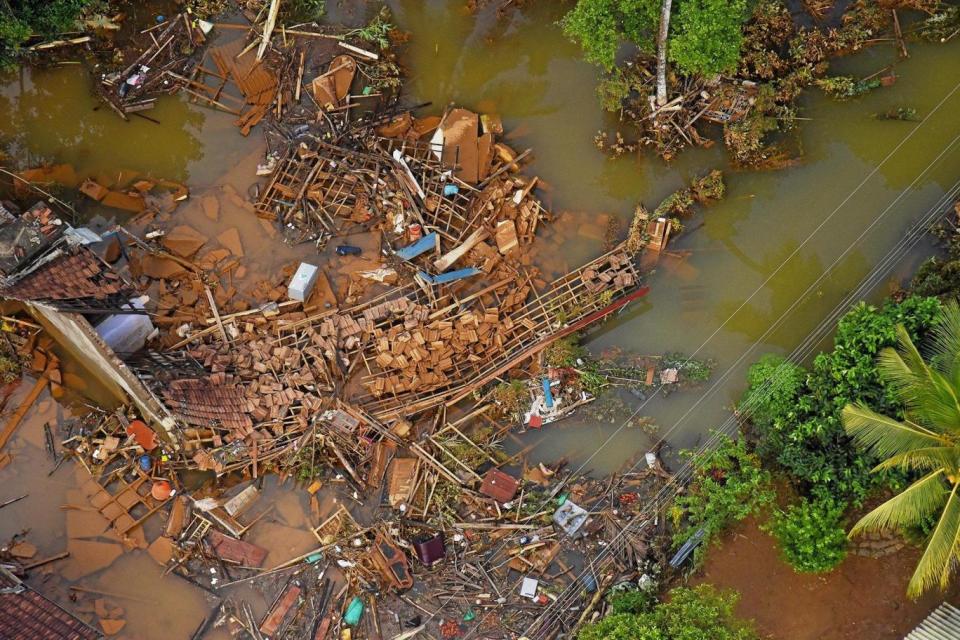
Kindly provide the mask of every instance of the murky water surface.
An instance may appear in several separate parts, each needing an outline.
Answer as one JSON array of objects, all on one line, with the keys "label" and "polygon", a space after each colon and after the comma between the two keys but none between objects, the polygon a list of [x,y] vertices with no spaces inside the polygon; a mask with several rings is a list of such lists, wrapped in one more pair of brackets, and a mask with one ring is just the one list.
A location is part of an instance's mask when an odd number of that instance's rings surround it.
[{"label": "murky water surface", "polygon": [[[593,350],[616,346],[646,354],[678,351],[717,361],[715,379],[703,388],[653,399],[640,412],[653,418],[675,447],[692,446],[723,419],[743,388],[745,366],[765,351],[791,351],[898,241],[960,176],[960,155],[954,143],[960,132],[960,38],[946,46],[911,45],[911,58],[898,66],[898,84],[853,102],[837,104],[812,91],[803,97],[799,141],[805,155],[802,165],[784,171],[764,173],[732,171],[721,149],[689,151],[669,166],[645,153],[610,161],[595,149],[593,139],[598,130],[615,131],[617,122],[599,109],[594,93],[596,73],[554,26],[563,3],[542,2],[497,22],[490,14],[470,15],[458,3],[441,0],[394,0],[395,21],[413,35],[403,59],[411,75],[407,87],[409,103],[431,101],[434,113],[453,102],[476,110],[501,113],[512,146],[536,150],[532,171],[542,178],[541,196],[558,216],[545,231],[541,262],[551,270],[564,271],[599,253],[606,220],[615,215],[627,224],[637,201],[652,208],[666,195],[714,166],[727,169],[728,197],[693,220],[649,279],[651,294],[589,336]],[[92,97],[88,78],[78,65],[14,74],[0,88],[0,148],[23,164],[71,162],[81,175],[116,176],[122,169],[185,182],[193,195],[218,194],[224,207],[218,225],[239,227],[244,244],[263,272],[309,254],[309,248],[277,248],[249,212],[231,204],[223,193],[245,194],[264,146],[259,130],[242,139],[228,116],[198,107],[181,98],[164,99],[149,115],[161,124],[136,118],[125,124]],[[71,412],[43,395],[11,445],[18,459],[0,473],[3,495],[30,493],[30,498],[6,509],[0,518],[0,541],[27,525],[43,556],[63,550],[68,491],[74,486],[72,470],[64,468],[49,478],[42,448],[42,425],[57,411]],[[84,584],[94,588],[126,583],[153,606],[136,601],[120,604],[128,608],[129,638],[187,637],[208,609],[199,592],[173,589],[145,553],[133,553]],[[598,471],[609,471],[650,446],[650,437],[633,431],[576,417],[528,437],[541,441],[534,455],[549,460],[565,455]],[[304,533],[292,502],[285,516],[269,516],[255,542],[279,544],[274,554],[292,553],[287,529]],[[842,72],[867,75],[896,60],[894,49],[875,48],[835,65]],[[924,123],[880,122],[871,116],[894,106],[915,107]],[[176,214],[207,233],[217,227],[201,215],[196,199]],[[331,6],[332,19],[360,22],[369,8]],[[124,215],[86,205],[85,215],[124,222]],[[901,277],[931,249],[923,244],[897,272]],[[807,291],[828,268],[829,278]],[[880,297],[888,288],[883,282],[873,294]],[[156,635],[157,625],[168,625],[168,633]]]}]

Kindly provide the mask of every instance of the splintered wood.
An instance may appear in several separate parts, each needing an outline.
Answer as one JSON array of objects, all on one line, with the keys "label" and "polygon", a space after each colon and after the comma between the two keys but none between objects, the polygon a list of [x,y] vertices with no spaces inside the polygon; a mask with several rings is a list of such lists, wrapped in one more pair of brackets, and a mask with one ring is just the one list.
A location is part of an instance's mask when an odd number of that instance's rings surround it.
[{"label": "splintered wood", "polygon": [[[240,113],[236,123],[243,135],[248,135],[251,129],[266,116],[277,95],[279,83],[275,74],[261,59],[260,55],[255,57],[249,53],[241,55],[245,47],[244,40],[238,39],[224,45],[212,48],[209,53],[215,64],[222,82],[233,81],[243,96],[247,106],[246,111]],[[207,93],[219,96],[220,88]]]}]

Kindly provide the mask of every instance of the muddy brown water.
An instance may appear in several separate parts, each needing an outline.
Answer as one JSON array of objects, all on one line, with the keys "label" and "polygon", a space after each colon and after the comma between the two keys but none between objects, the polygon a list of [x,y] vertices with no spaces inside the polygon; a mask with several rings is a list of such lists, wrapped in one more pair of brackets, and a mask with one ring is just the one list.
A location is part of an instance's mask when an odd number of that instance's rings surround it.
[{"label": "muddy brown water", "polygon": [[[438,0],[390,1],[398,25],[413,34],[403,58],[410,74],[406,89],[410,103],[432,100],[435,113],[449,102],[502,115],[512,146],[536,150],[531,171],[542,178],[541,195],[557,216],[545,230],[541,259],[550,270],[565,271],[600,252],[605,221],[614,215],[626,225],[638,200],[651,207],[691,178],[717,166],[727,169],[728,197],[693,220],[670,248],[690,256],[664,259],[648,280],[652,293],[589,336],[592,350],[618,346],[649,355],[677,351],[717,360],[714,381],[731,371],[720,384],[655,398],[642,409],[676,448],[694,445],[723,418],[743,388],[743,368],[765,351],[791,351],[960,175],[960,152],[945,149],[960,132],[960,92],[954,94],[887,160],[887,156],[918,124],[876,121],[871,115],[896,106],[912,106],[925,118],[960,82],[960,38],[945,46],[912,44],[909,59],[897,66],[897,84],[850,103],[833,103],[814,91],[803,95],[799,141],[805,154],[802,165],[778,173],[731,170],[722,149],[688,151],[669,166],[645,153],[609,160],[595,149],[592,139],[599,130],[615,131],[616,119],[600,110],[594,94],[596,70],[580,60],[578,49],[563,38],[555,24],[563,7],[541,2],[497,22],[488,11],[474,17],[457,4]],[[7,154],[28,163],[71,162],[81,175],[115,176],[122,169],[185,182],[194,197],[175,214],[206,233],[236,225],[257,272],[269,273],[283,264],[312,255],[309,247],[290,248],[266,237],[263,227],[230,194],[246,194],[264,147],[259,130],[242,139],[228,117],[177,98],[163,99],[149,115],[162,123],[119,120],[91,96],[87,75],[76,65],[46,70],[24,70],[6,78],[0,89],[0,143]],[[66,548],[66,504],[71,504],[75,472],[66,465],[50,477],[42,440],[42,423],[80,409],[76,403],[55,403],[44,393],[11,443],[15,463],[0,471],[0,499],[29,492],[30,497],[0,512],[0,541],[26,527],[43,557]],[[172,576],[164,577],[146,553],[134,552],[78,582],[85,587],[133,592],[140,600],[115,599],[129,620],[123,638],[187,638],[209,608],[209,597]],[[548,461],[564,455],[599,472],[612,470],[650,446],[651,437],[628,429],[609,439],[619,426],[576,417],[524,437],[539,444],[533,455]],[[308,543],[301,519],[306,503],[302,493],[275,487],[270,480],[268,498],[280,507],[251,532],[252,540],[271,548],[270,567]],[[877,47],[835,64],[838,71],[866,75],[896,60],[892,47]],[[331,7],[331,20],[363,21],[367,7],[350,3]],[[65,599],[67,584],[57,574],[31,579],[55,597]],[[95,223],[124,222],[124,215],[85,204],[84,214]],[[214,223],[203,216],[198,201],[208,194],[220,199],[220,219]],[[931,250],[923,244],[896,271],[901,278]],[[869,223],[883,218],[841,261],[834,263]],[[773,334],[763,335],[799,298],[799,303]],[[260,612],[268,602],[254,590],[244,591]],[[803,292],[829,267],[831,275],[809,295]],[[882,283],[872,295],[878,299],[887,289]],[[80,548],[76,563],[88,560]]]}]

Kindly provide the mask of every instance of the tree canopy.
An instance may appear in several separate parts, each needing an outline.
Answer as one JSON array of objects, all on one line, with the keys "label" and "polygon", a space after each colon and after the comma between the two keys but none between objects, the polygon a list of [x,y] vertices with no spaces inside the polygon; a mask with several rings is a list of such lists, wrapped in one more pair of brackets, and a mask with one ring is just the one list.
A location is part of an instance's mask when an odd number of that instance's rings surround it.
[{"label": "tree canopy", "polygon": [[954,302],[945,306],[942,314],[932,331],[932,347],[929,359],[925,360],[905,327],[897,327],[898,349],[884,348],[877,359],[879,374],[904,406],[902,420],[875,411],[862,403],[850,403],[842,410],[843,425],[857,445],[882,459],[875,471],[897,469],[911,474],[917,479],[905,489],[864,516],[851,531],[852,536],[866,531],[901,530],[906,527],[924,528],[928,521],[937,521],[929,533],[924,552],[908,586],[908,595],[915,598],[934,587],[946,588],[960,564],[960,471],[960,387],[960,307]]},{"label": "tree canopy", "polygon": [[[741,27],[748,14],[746,0],[674,0],[669,42],[670,58],[686,74],[713,74],[733,71],[738,63],[742,38]],[[565,33],[583,48],[585,58],[609,71],[615,66],[617,52],[622,43],[631,43],[646,51],[653,51],[660,17],[659,11],[661,4],[659,0],[578,0],[577,5],[560,21]]]}]

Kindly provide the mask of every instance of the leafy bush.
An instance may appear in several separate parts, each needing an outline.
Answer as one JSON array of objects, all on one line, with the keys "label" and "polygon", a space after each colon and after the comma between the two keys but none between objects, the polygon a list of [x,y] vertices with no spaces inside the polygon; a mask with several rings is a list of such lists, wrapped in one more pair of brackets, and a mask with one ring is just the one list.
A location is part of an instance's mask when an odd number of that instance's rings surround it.
[{"label": "leafy bush", "polygon": [[650,591],[633,588],[629,590],[621,591],[610,594],[607,599],[614,613],[640,614],[651,610],[656,601],[654,594]]},{"label": "leafy bush", "polygon": [[832,350],[817,355],[809,372],[776,356],[766,356],[752,366],[748,374],[749,386],[739,407],[749,418],[760,455],[787,473],[802,495],[811,495],[819,487],[839,499],[859,503],[878,482],[889,482],[891,475],[869,474],[876,460],[853,446],[840,423],[840,412],[848,402],[862,402],[878,411],[896,415],[903,409],[891,392],[879,379],[875,362],[878,351],[896,343],[896,325],[901,323],[914,338],[932,323],[940,307],[936,298],[910,296],[900,303],[889,302],[878,309],[861,303],[839,321]]},{"label": "leafy bush", "polygon": [[685,73],[709,75],[731,72],[738,67],[743,39],[742,26],[748,15],[746,0],[681,0],[676,18],[676,25],[671,25],[674,34],[669,43],[669,56]]},{"label": "leafy bush", "polygon": [[48,0],[44,1],[26,0],[11,0],[0,4],[0,64],[11,64],[20,52],[21,45],[33,34],[51,36],[76,29],[81,14],[91,4],[91,0]]},{"label": "leafy bush", "polygon": [[685,523],[674,535],[674,546],[678,547],[702,527],[706,533],[704,543],[697,548],[695,558],[699,561],[710,540],[728,528],[732,523],[742,520],[773,502],[775,495],[771,485],[771,477],[769,472],[761,468],[759,458],[747,451],[746,444],[742,439],[735,441],[725,437],[717,448],[694,459],[694,474],[686,493],[678,496],[674,502],[673,517],[677,524]]},{"label": "leafy bush", "polygon": [[636,614],[619,611],[614,603],[614,613],[595,623],[584,626],[578,634],[578,640],[756,640],[758,636],[749,623],[734,616],[734,608],[740,596],[733,591],[719,591],[710,585],[700,585],[693,588],[679,587],[670,591],[668,600],[655,606],[652,610]]},{"label": "leafy bush", "polygon": [[797,503],[790,505],[786,511],[776,511],[767,528],[776,538],[786,560],[796,571],[806,573],[821,573],[833,570],[847,555],[847,538],[843,522],[846,503],[821,492],[812,499],[801,498]]},{"label": "leafy bush", "polygon": [[561,25],[565,34],[583,48],[585,58],[609,71],[614,67],[616,54],[621,43],[628,41],[649,52],[654,46],[653,35],[659,27],[660,0],[578,0],[574,8],[563,17]]},{"label": "leafy bush", "polygon": [[[746,0],[683,0],[674,2],[676,17],[672,19],[668,47],[670,59],[686,74],[713,74],[734,71],[738,65],[742,40],[742,25],[748,14]],[[610,71],[614,68],[617,51],[622,43],[631,42],[645,52],[653,52],[660,21],[661,0],[578,0],[575,6],[560,20],[564,33],[582,47],[586,59]]]}]

